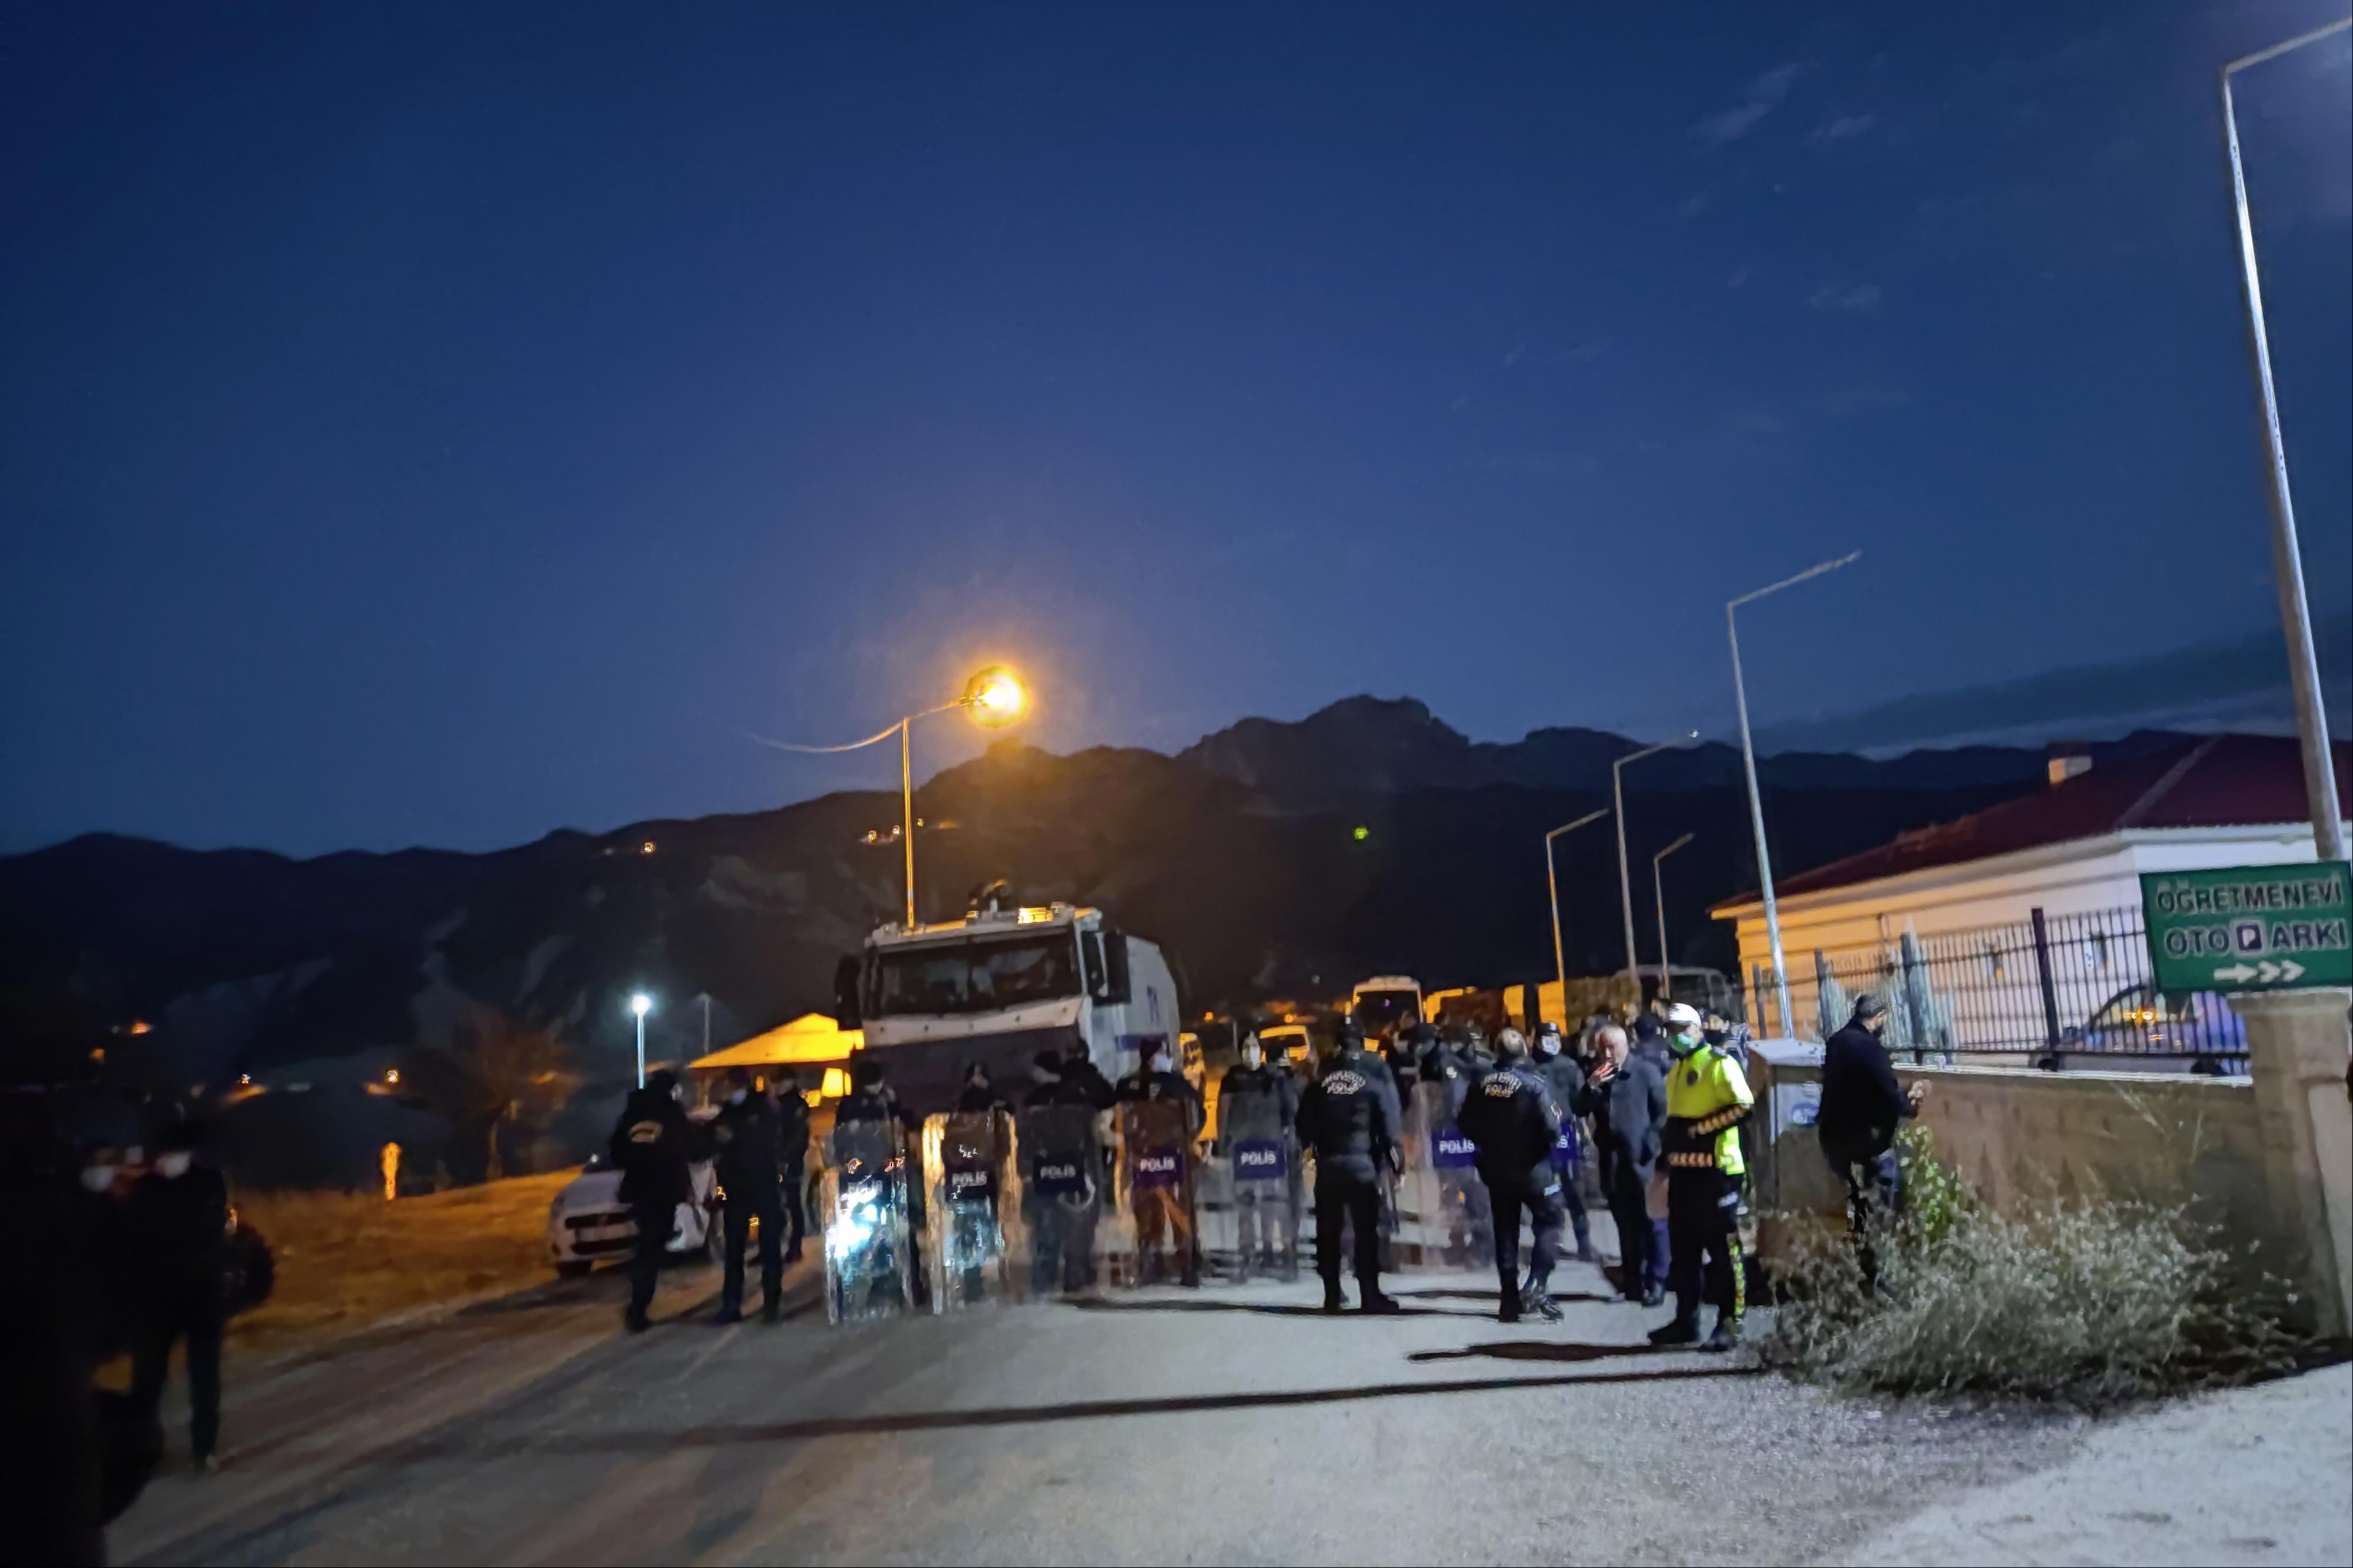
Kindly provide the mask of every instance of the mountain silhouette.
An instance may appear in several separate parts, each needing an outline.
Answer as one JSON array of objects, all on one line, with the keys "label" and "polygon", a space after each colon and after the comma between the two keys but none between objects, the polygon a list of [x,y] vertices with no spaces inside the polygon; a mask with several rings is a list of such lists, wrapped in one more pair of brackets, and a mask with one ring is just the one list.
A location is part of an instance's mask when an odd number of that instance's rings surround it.
[{"label": "mountain silhouette", "polygon": [[[66,999],[100,1021],[152,1025],[142,1040],[189,1084],[287,1068],[363,1070],[474,1005],[491,1005],[560,1033],[593,1082],[617,1082],[634,1057],[626,995],[642,987],[660,998],[649,1047],[673,1058],[699,1048],[706,996],[717,1043],[829,1004],[834,964],[901,907],[896,795],[842,793],[761,813],[641,822],[597,834],[566,830],[497,853],[339,853],[303,860],[252,850],[204,851],[101,834],[0,859],[0,989],[19,1002]],[[968,889],[1003,876],[1024,900],[1096,904],[1168,950],[1191,1012],[1247,1006],[1268,996],[1336,996],[1369,973],[1408,972],[1430,984],[1508,984],[1553,971],[1542,834],[1609,801],[1609,763],[1638,742],[1591,729],[1547,729],[1508,744],[1468,741],[1414,700],[1352,697],[1293,723],[1247,719],[1176,754],[1106,747],[1057,756],[1008,740],[925,783],[916,796],[919,910],[928,920],[960,914]],[[2041,750],[1978,748],[1877,760],[1836,753],[1784,753],[1760,766],[1777,868],[1789,875],[2041,785]],[[1756,883],[1737,752],[1708,743],[1658,754],[1626,771],[1629,850],[1636,868],[1682,832],[1698,836],[1667,868],[1667,911],[1674,962],[1733,968],[1732,942],[1705,908]],[[1565,943],[1571,973],[1608,973],[1624,962],[1615,839],[1606,820],[1557,843]],[[1658,961],[1649,877],[1636,875],[1635,910],[1641,960]],[[2138,735],[2098,752],[2129,755],[2160,738]]]}]

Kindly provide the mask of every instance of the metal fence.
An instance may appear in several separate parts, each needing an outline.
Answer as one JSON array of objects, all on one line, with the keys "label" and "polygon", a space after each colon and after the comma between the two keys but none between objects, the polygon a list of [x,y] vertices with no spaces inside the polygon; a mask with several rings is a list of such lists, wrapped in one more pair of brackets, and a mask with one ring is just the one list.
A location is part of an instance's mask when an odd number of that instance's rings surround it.
[{"label": "metal fence", "polygon": [[[2156,1058],[2171,1070],[2243,1072],[2244,1028],[2221,997],[2207,993],[2158,994],[2152,986],[2142,910],[2134,906],[2082,914],[2048,917],[2038,908],[2025,922],[1919,936],[1907,930],[1896,938],[1858,946],[1788,953],[1793,1021],[1799,1035],[1819,1039],[1845,1023],[1861,994],[1876,992],[1889,1005],[1885,1042],[1905,1060],[2007,1057],[2019,1065],[2096,1067],[2102,1058]],[[1771,1005],[1770,973],[1759,967],[1752,975],[1752,1026],[1761,1028]]]}]

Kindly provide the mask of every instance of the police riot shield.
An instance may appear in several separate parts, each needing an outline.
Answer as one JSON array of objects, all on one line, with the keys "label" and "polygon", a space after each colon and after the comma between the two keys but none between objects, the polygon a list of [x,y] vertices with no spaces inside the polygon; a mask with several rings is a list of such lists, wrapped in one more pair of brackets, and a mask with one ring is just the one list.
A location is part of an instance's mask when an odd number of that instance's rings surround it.
[{"label": "police riot shield", "polygon": [[1456,1126],[1448,1080],[1417,1083],[1407,1118],[1407,1172],[1400,1183],[1399,1208],[1413,1219],[1412,1255],[1427,1267],[1488,1268],[1494,1262],[1492,1210],[1486,1189],[1475,1168],[1475,1149]]},{"label": "police riot shield", "polygon": [[904,1145],[896,1123],[860,1121],[837,1127],[831,1140],[821,1208],[829,1320],[836,1323],[891,1316],[906,1310],[914,1299]]},{"label": "police riot shield", "polygon": [[1134,1250],[1127,1282],[1138,1284],[1162,1283],[1173,1278],[1187,1285],[1198,1284],[1200,1258],[1189,1102],[1177,1098],[1124,1101],[1117,1107],[1122,1208],[1134,1226]]},{"label": "police riot shield", "polygon": [[1010,1167],[1010,1121],[1001,1111],[935,1114],[926,1121],[922,1140],[930,1221],[925,1238],[936,1287],[931,1293],[934,1310],[941,1312],[1013,1299],[1022,1293],[1025,1279],[1015,1260],[1022,1226],[1006,1221],[1020,1210],[1018,1180]]},{"label": "police riot shield", "polygon": [[[1102,1214],[1106,1167],[1097,1111],[1083,1103],[1032,1107],[1018,1114],[1015,1129],[1020,1240],[1012,1249],[1029,1259],[1028,1291],[1033,1298],[1088,1291],[1095,1283],[1098,1222]],[[1000,1221],[1013,1218],[1012,1206],[1000,1203]]]},{"label": "police riot shield", "polygon": [[1269,1089],[1234,1094],[1220,1106],[1225,1155],[1231,1180],[1234,1240],[1230,1265],[1236,1279],[1248,1279],[1253,1273],[1293,1280],[1298,1273],[1298,1224],[1293,1200],[1297,1152],[1278,1096]]}]

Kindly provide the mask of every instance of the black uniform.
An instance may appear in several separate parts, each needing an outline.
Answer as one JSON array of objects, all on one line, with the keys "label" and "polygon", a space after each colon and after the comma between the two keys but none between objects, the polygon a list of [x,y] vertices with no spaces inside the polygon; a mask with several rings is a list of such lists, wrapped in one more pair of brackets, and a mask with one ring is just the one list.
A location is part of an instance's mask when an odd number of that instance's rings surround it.
[{"label": "black uniform", "polygon": [[654,1083],[631,1090],[609,1142],[611,1163],[624,1173],[617,1196],[630,1208],[637,1235],[631,1267],[631,1290],[626,1322],[641,1328],[657,1286],[661,1262],[676,1224],[676,1207],[693,1197],[689,1164],[701,1153],[702,1136],[665,1084]]},{"label": "black uniform", "polygon": [[1904,1092],[1878,1035],[1852,1021],[1826,1040],[1817,1135],[1826,1156],[1846,1184],[1850,1202],[1850,1223],[1859,1261],[1867,1279],[1876,1281],[1878,1265],[1873,1237],[1901,1206],[1901,1184],[1894,1141],[1902,1121],[1915,1115],[1917,1108]]},{"label": "black uniform", "polygon": [[1629,1300],[1645,1300],[1665,1289],[1669,1256],[1665,1220],[1650,1218],[1646,1194],[1661,1156],[1666,1102],[1664,1077],[1650,1058],[1630,1054],[1622,1068],[1588,1080],[1578,1100],[1578,1111],[1591,1119],[1599,1181],[1620,1236],[1620,1290]]},{"label": "black uniform", "polygon": [[1552,1151],[1551,1163],[1560,1183],[1561,1195],[1580,1261],[1593,1261],[1589,1220],[1576,1169],[1581,1153],[1577,1103],[1585,1084],[1585,1071],[1573,1057],[1563,1051],[1547,1058],[1540,1055],[1531,1058],[1560,1121],[1560,1133]]},{"label": "black uniform", "polygon": [[1060,1075],[1038,1084],[1027,1097],[1025,1111],[1066,1108],[1089,1113],[1085,1118],[1063,1117],[1050,1137],[1032,1136],[1040,1130],[1036,1119],[1026,1119],[1018,1148],[1023,1181],[1023,1213],[1032,1239],[1031,1288],[1040,1297],[1059,1289],[1075,1294],[1093,1285],[1093,1242],[1104,1163],[1093,1120],[1094,1101],[1085,1087]]},{"label": "black uniform", "polygon": [[147,1308],[137,1329],[132,1391],[134,1406],[150,1417],[159,1405],[174,1342],[184,1341],[191,1407],[192,1454],[200,1464],[215,1451],[219,1426],[220,1351],[225,1319],[224,1270],[227,1259],[228,1197],[226,1182],[216,1170],[193,1163],[176,1179],[152,1171],[139,1178],[129,1195],[128,1228],[135,1251]]},{"label": "black uniform", "polygon": [[1065,1058],[1061,1069],[1063,1082],[1074,1088],[1097,1110],[1108,1110],[1116,1102],[1118,1096],[1113,1085],[1094,1064],[1084,1047],[1072,1048]]},{"label": "black uniform", "polygon": [[784,1227],[780,1185],[780,1122],[775,1107],[764,1094],[747,1093],[743,1100],[723,1105],[712,1125],[716,1173],[725,1194],[724,1222],[725,1257],[721,1296],[721,1317],[729,1319],[741,1313],[743,1276],[751,1222],[756,1215],[759,1225],[764,1309],[772,1319],[779,1310],[783,1264],[781,1233]]},{"label": "black uniform", "polygon": [[787,1263],[799,1258],[807,1226],[805,1192],[807,1154],[810,1135],[808,1104],[798,1088],[788,1081],[777,1092],[779,1195],[787,1240],[784,1258]]},{"label": "black uniform", "polygon": [[1521,1210],[1527,1210],[1535,1237],[1530,1282],[1538,1302],[1548,1300],[1547,1288],[1564,1215],[1550,1156],[1561,1118],[1539,1076],[1523,1063],[1500,1067],[1481,1077],[1467,1095],[1456,1119],[1458,1128],[1477,1150],[1478,1170],[1493,1204],[1495,1262],[1501,1285],[1502,1315],[1508,1321],[1519,1316],[1518,1237]]},{"label": "black uniform", "polygon": [[1360,1306],[1374,1310],[1388,1301],[1378,1289],[1379,1175],[1394,1160],[1398,1131],[1393,1089],[1370,1071],[1362,1052],[1345,1051],[1331,1059],[1323,1076],[1302,1092],[1295,1124],[1302,1144],[1316,1153],[1315,1210],[1317,1265],[1325,1286],[1327,1307],[1340,1302],[1340,1238],[1344,1221],[1353,1227]]}]

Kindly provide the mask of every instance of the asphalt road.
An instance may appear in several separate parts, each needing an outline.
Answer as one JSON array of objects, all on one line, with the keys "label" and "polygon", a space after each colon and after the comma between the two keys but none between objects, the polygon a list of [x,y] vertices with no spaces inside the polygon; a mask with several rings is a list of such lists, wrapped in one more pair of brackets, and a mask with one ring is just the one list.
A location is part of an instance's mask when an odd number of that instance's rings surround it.
[{"label": "asphalt road", "polygon": [[653,1332],[620,1335],[617,1277],[562,1283],[272,1367],[232,1367],[220,1475],[186,1475],[179,1430],[168,1469],[111,1532],[122,1563],[1130,1562],[1793,1562],[1838,1552],[1935,1503],[2059,1463],[2083,1440],[2079,1419],[1956,1415],[1833,1400],[1719,1357],[1651,1352],[1641,1339],[1658,1315],[1601,1300],[1599,1271],[1567,1264],[1556,1286],[1573,1299],[1562,1325],[1495,1323],[1490,1278],[1420,1274],[1395,1281],[1410,1310],[1397,1319],[1322,1316],[1314,1284],[1167,1289],[838,1329],[828,1325],[806,1266],[787,1284],[795,1313],[778,1326],[711,1324],[712,1270],[685,1271],[667,1285]]}]

